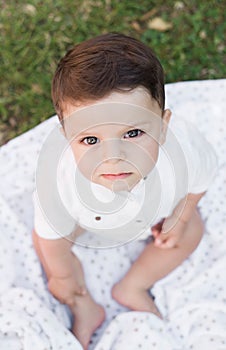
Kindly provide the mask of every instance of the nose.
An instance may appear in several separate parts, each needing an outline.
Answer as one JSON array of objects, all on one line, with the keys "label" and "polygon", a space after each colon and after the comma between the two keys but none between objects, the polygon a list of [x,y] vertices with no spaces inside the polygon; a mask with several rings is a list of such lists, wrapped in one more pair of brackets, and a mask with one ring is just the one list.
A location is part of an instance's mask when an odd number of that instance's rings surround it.
[{"label": "nose", "polygon": [[123,145],[124,146],[122,141],[118,139],[111,139],[104,141],[102,145],[103,149],[103,156],[104,160],[109,162],[114,163],[119,162],[117,161],[122,160],[126,159],[126,155],[124,149]]}]

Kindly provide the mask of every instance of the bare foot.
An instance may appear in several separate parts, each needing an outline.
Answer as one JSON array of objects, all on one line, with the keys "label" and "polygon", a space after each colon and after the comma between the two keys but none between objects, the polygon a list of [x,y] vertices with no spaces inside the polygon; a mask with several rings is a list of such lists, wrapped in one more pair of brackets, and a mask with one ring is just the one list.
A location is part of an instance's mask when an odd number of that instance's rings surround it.
[{"label": "bare foot", "polygon": [[74,316],[74,323],[72,331],[85,350],[87,350],[91,338],[93,333],[103,322],[105,318],[105,312],[103,307],[95,302],[91,297],[89,293],[85,294],[87,295],[81,296],[77,296],[75,305],[71,309]]},{"label": "bare foot", "polygon": [[146,290],[142,289],[136,289],[135,285],[131,286],[127,284],[126,280],[121,280],[121,281],[113,286],[112,291],[112,297],[119,303],[127,307],[132,310],[137,311],[151,312],[157,316],[162,319],[162,316],[159,311],[155,304],[153,299],[150,294]]}]

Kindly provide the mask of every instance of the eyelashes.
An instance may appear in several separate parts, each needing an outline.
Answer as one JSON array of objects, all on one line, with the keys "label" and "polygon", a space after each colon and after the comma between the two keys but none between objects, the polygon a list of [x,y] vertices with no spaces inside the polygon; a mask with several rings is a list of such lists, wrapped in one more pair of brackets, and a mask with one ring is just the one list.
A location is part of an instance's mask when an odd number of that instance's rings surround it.
[{"label": "eyelashes", "polygon": [[[144,134],[144,131],[143,131],[139,129],[134,129],[130,130],[123,135],[123,138],[126,139],[139,137]],[[80,143],[82,143],[86,145],[94,145],[100,142],[100,139],[95,136],[88,136],[80,140]]]},{"label": "eyelashes", "polygon": [[87,145],[93,145],[100,142],[100,141],[97,137],[93,136],[89,136],[84,138],[79,142],[86,144]]},{"label": "eyelashes", "polygon": [[124,138],[134,138],[140,136],[144,133],[142,130],[138,129],[133,129],[129,131],[124,135]]}]

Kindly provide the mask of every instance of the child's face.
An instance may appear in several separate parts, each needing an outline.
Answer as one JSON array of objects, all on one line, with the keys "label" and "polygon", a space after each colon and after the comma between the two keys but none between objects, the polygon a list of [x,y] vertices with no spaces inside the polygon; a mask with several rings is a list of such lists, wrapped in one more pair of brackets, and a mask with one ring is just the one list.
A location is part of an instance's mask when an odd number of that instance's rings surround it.
[{"label": "child's face", "polygon": [[158,157],[159,144],[163,142],[171,112],[167,109],[163,113],[158,104],[148,93],[144,88],[140,87],[130,92],[114,92],[106,97],[94,102],[83,103],[76,106],[68,103],[65,105],[64,114],[65,135],[70,142],[77,165],[84,176],[91,181],[101,185],[114,191],[130,190],[153,169]]}]

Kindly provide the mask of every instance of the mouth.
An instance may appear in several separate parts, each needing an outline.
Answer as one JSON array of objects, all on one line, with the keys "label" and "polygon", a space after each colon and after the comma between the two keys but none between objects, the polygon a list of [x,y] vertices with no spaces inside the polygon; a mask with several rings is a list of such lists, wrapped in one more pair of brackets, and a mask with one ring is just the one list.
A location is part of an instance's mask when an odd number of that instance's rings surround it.
[{"label": "mouth", "polygon": [[102,177],[108,180],[114,181],[115,180],[120,180],[128,178],[128,177],[133,174],[130,172],[129,173],[125,173],[109,174],[102,174]]}]

